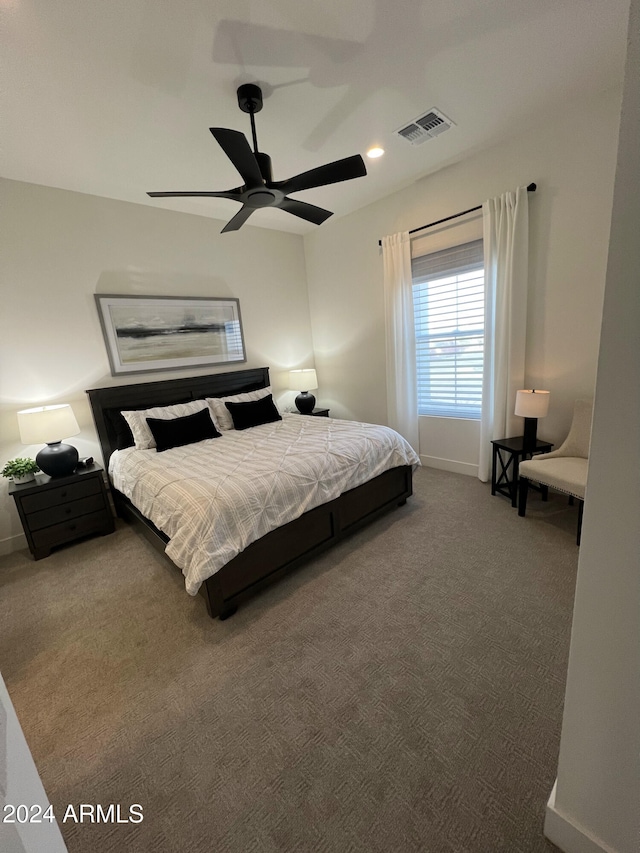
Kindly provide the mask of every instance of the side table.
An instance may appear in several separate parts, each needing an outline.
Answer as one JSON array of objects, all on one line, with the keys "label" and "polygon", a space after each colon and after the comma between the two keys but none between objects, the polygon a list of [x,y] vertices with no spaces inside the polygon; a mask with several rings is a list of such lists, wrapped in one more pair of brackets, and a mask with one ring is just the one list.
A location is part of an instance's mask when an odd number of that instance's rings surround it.
[{"label": "side table", "polygon": [[91,534],[106,534],[114,531],[114,521],[103,477],[103,470],[98,464],[92,464],[69,476],[52,478],[44,474],[38,474],[35,481],[25,484],[9,484],[9,492],[15,500],[30,551],[36,560],[49,556],[52,548]]},{"label": "side table", "polygon": [[539,453],[550,452],[554,444],[537,439],[534,454],[524,454],[524,436],[517,437],[493,440],[491,494],[494,495],[499,494],[511,499],[512,508],[517,506],[518,478],[519,464],[523,459]]},{"label": "side table", "polygon": [[305,413],[301,413],[296,411],[295,413],[299,414],[303,414],[308,416],[321,417],[329,417],[329,408],[314,408],[311,412]]}]

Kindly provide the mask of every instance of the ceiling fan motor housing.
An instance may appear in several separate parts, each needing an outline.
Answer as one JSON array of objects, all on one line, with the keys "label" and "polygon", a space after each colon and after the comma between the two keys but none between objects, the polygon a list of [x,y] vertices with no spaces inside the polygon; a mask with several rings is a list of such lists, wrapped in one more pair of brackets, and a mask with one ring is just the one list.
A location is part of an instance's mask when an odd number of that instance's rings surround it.
[{"label": "ceiling fan motor housing", "polygon": [[242,84],[237,91],[238,105],[243,112],[250,113],[256,113],[262,110],[263,104],[262,90],[255,84]]}]

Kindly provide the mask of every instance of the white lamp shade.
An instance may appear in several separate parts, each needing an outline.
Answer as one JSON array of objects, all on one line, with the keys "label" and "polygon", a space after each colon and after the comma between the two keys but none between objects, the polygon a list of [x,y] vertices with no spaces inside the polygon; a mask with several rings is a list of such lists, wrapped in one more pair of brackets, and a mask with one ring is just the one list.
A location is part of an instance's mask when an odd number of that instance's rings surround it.
[{"label": "white lamp shade", "polygon": [[540,390],[518,390],[516,398],[515,415],[527,418],[544,418],[548,412],[550,395],[548,391]]},{"label": "white lamp shade", "polygon": [[303,369],[301,370],[294,370],[289,372],[289,385],[292,390],[303,391],[310,391],[318,388],[316,369]]},{"label": "white lamp shade", "polygon": [[79,434],[80,430],[71,406],[67,404],[56,405],[33,408],[20,411],[17,414],[20,434],[22,443],[26,445],[58,442],[65,438]]}]

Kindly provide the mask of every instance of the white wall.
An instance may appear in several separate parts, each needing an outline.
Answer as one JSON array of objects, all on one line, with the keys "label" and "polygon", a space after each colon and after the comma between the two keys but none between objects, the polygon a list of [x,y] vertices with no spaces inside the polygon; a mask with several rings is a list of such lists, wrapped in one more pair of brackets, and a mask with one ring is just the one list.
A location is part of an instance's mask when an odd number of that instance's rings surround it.
[{"label": "white wall", "polygon": [[[2,285],[2,307],[0,335],[0,463],[19,455],[34,455],[38,448],[26,448],[20,444],[15,411],[24,407],[62,401],[72,404],[83,433],[72,441],[83,456],[100,454],[85,392],[87,388],[187,375],[178,371],[123,377],[111,377],[93,294],[106,293],[239,297],[247,352],[247,367],[270,366],[274,390],[282,402],[291,403],[294,394],[282,394],[287,385],[282,373],[290,368],[314,366],[302,237],[245,225],[239,232],[219,235],[223,223],[211,219],[2,179],[0,183],[0,246]],[[24,543],[17,513],[7,493],[7,480],[0,480],[0,554]],[[235,363],[231,368],[201,369],[192,373],[217,372],[244,367]]]},{"label": "white wall", "polygon": [[[62,817],[52,811],[47,814],[47,810],[50,805],[3,679],[0,675],[0,813],[3,818],[0,822],[0,849],[5,853],[64,853],[67,849],[63,841],[57,821]],[[18,806],[22,804],[31,807],[28,814],[35,822],[24,822],[24,811],[17,816],[12,810],[5,811],[5,805]],[[55,820],[48,819],[52,814]]]},{"label": "white wall", "polygon": [[589,467],[558,770],[557,785],[548,807],[545,833],[567,853],[599,852],[636,853],[640,848],[640,333],[640,244],[638,237],[640,218],[640,0],[632,0],[627,65],[614,200]]},{"label": "white wall", "polygon": [[[593,394],[595,379],[617,140],[620,92],[605,92],[587,102],[575,104],[543,125],[465,159],[349,216],[326,224],[304,238],[314,345],[322,405],[331,405],[334,415],[386,423],[385,356],[382,267],[378,240],[387,234],[417,227],[480,204],[483,200],[532,181],[538,183],[538,191],[530,197],[530,289],[527,350],[527,380],[529,387],[542,387],[552,391],[550,415],[539,426],[539,436],[557,442],[568,431],[574,398]],[[421,456],[462,464],[461,470],[474,473],[477,462],[477,438],[470,450],[469,439],[478,432],[476,423],[447,421],[443,425],[433,422],[421,423]],[[427,144],[447,146],[447,134]]]}]

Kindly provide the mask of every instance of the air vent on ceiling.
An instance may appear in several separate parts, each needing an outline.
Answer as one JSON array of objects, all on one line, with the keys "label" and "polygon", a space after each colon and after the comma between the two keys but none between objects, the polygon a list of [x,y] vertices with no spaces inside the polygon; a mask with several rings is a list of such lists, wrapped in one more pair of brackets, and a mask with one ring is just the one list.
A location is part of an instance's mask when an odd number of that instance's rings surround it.
[{"label": "air vent on ceiling", "polygon": [[398,135],[412,144],[417,145],[434,138],[454,126],[454,122],[437,109],[433,108],[396,131]]}]

